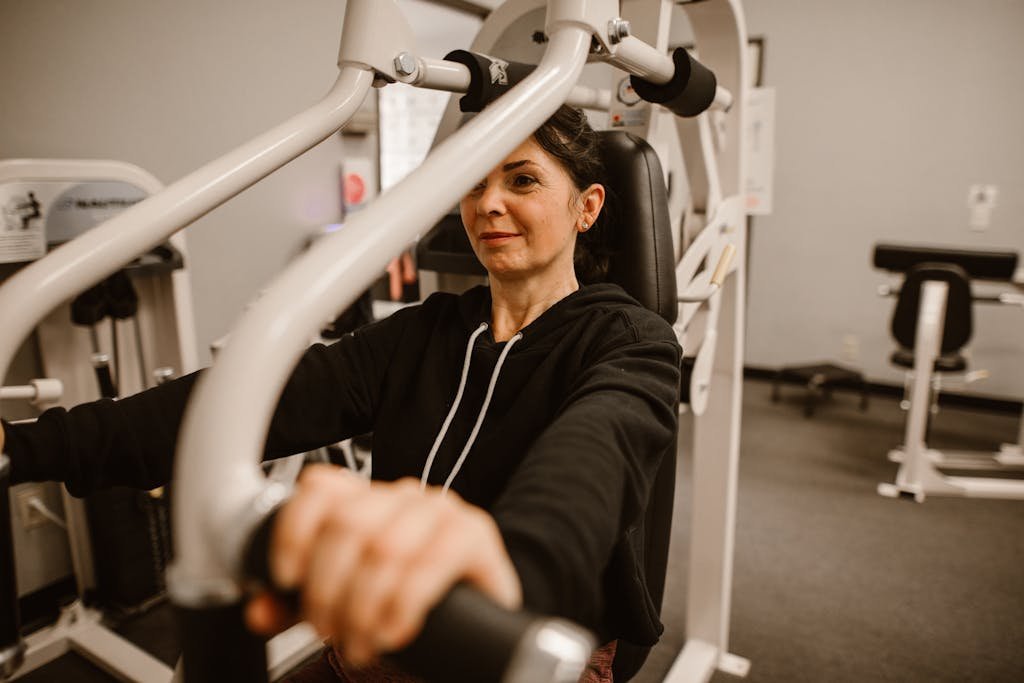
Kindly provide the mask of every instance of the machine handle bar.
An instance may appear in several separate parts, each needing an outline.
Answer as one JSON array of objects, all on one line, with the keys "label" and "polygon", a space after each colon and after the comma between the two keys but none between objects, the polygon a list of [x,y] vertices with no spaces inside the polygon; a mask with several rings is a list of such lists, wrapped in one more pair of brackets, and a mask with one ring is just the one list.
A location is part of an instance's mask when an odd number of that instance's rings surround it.
[{"label": "machine handle bar", "polygon": [[15,399],[26,400],[35,405],[39,405],[58,401],[63,393],[63,384],[59,379],[49,378],[32,379],[28,385],[0,386],[0,399],[7,400]]},{"label": "machine handle bar", "polygon": [[[426,680],[471,683],[490,681],[533,683],[576,683],[585,666],[595,643],[593,636],[585,630],[566,621],[535,616],[526,612],[506,610],[470,586],[462,584],[456,586],[431,610],[419,635],[410,645],[386,657],[407,671]],[[298,615],[300,598],[297,593],[276,588],[270,574],[268,557],[272,527],[276,517],[276,511],[266,517],[252,536],[243,561],[245,575],[261,587],[270,589]]]}]

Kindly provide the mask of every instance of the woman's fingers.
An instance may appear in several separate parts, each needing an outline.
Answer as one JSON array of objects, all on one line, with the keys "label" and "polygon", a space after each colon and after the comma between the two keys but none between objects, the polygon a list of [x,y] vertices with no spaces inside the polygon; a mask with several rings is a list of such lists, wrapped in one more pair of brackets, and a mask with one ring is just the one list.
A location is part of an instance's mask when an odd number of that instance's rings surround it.
[{"label": "woman's fingers", "polygon": [[366,571],[365,548],[372,540],[384,533],[389,520],[415,501],[421,494],[414,486],[403,484],[366,487],[343,504],[338,504],[328,512],[328,518],[322,526],[303,581],[303,605],[306,616],[317,629],[326,635],[334,635],[346,629],[351,618],[350,595],[358,583],[357,576]]},{"label": "woman's fingers", "polygon": [[346,500],[369,488],[364,480],[342,468],[326,465],[313,465],[304,469],[298,481],[295,496],[280,510],[272,533],[271,548],[271,571],[274,581],[282,588],[292,588],[297,586],[306,573],[310,558],[322,526],[339,506],[347,506]]},{"label": "woman's fingers", "polygon": [[269,637],[286,629],[296,623],[296,618],[293,612],[268,593],[261,593],[251,597],[245,608],[245,621],[249,629],[255,633]]},{"label": "woman's fingers", "polygon": [[[336,638],[353,664],[371,660],[379,651],[397,649],[407,644],[419,631],[429,610],[459,581],[469,581],[505,607],[516,608],[521,600],[519,581],[493,519],[487,513],[463,501],[453,494],[443,497],[438,489],[421,490],[415,480],[367,486],[365,481],[334,467],[314,466],[306,469],[292,500],[281,509],[273,532],[271,565],[275,579],[285,587],[301,587],[304,616],[324,635]],[[254,629],[266,633],[282,622],[277,606],[261,598],[253,601],[247,609],[247,620]]]},{"label": "woman's fingers", "polygon": [[401,513],[392,518],[386,528],[366,545],[361,570],[354,578],[349,602],[345,610],[349,616],[346,638],[367,638],[371,641],[356,649],[395,649],[404,644],[389,636],[393,597],[410,572],[410,567],[423,555],[425,548],[433,544],[456,513],[456,503],[433,492],[419,495],[416,504],[405,507]]},{"label": "woman's fingers", "polygon": [[521,605],[520,583],[492,519],[485,512],[463,503],[460,512],[445,522],[420,555],[408,565],[406,573],[391,597],[385,618],[380,626],[379,638],[389,649],[404,646],[419,632],[428,612],[459,581],[467,581],[504,607],[513,609]]}]

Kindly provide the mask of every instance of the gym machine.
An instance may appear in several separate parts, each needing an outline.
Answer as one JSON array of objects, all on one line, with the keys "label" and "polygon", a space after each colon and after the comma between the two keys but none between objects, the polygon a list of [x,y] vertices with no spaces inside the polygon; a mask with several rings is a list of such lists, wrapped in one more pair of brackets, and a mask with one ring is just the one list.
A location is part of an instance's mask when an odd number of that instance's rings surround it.
[{"label": "gym machine", "polygon": [[[127,271],[122,270],[86,294],[75,297],[76,290],[65,290],[65,297],[50,308],[36,308],[35,334],[43,369],[48,379],[34,380],[29,387],[3,387],[0,397],[25,399],[37,404],[71,406],[101,397],[113,398],[135,392],[197,367],[189,275],[184,265],[184,236],[176,235],[132,262]],[[0,196],[5,207],[20,207],[20,225],[11,226],[11,209],[0,242],[3,260],[22,263],[44,258],[47,250],[80,237],[96,225],[163,189],[156,177],[131,164],[103,160],[19,159],[0,161]],[[61,489],[64,518],[55,520],[65,526],[78,598],[62,609],[55,623],[28,635],[19,674],[28,673],[71,650],[112,674],[131,681],[169,681],[173,669],[106,626],[102,611],[85,599],[99,587],[86,503]],[[116,282],[116,293],[106,288]],[[109,326],[98,323],[109,318]]]},{"label": "gym machine", "polygon": [[[273,511],[288,497],[288,486],[266,480],[260,467],[261,440],[281,388],[311,335],[376,279],[386,263],[447,212],[470,187],[565,101],[581,105],[609,103],[612,126],[641,131],[658,146],[677,144],[683,152],[690,201],[675,192],[682,318],[677,329],[692,359],[688,394],[695,417],[693,485],[695,525],[691,537],[686,646],[668,676],[671,681],[707,680],[716,669],[745,674],[747,663],[727,651],[738,452],[744,300],[745,214],[742,197],[745,28],[738,0],[683,3],[706,70],[684,51],[665,54],[672,1],[660,0],[605,1],[553,0],[547,3],[512,0],[493,12],[473,47],[491,42],[505,23],[536,9],[544,11],[544,54],[536,68],[472,120],[443,138],[420,168],[292,264],[245,314],[215,364],[199,383],[185,417],[174,476],[176,558],[168,574],[169,592],[184,622],[185,681],[266,679],[265,646],[241,625],[243,560]],[[413,33],[393,1],[348,0],[337,81],[324,100],[87,233],[24,270],[0,290],[0,309],[13,312],[0,336],[0,366],[5,372],[16,345],[33,327],[32,311],[49,310],[69,294],[82,290],[327,137],[352,116],[371,86],[406,80],[420,86],[460,90],[467,74],[457,63],[417,58]],[[464,676],[476,681],[494,678],[505,669],[505,681],[575,680],[588,658],[592,640],[573,626],[549,620],[518,622],[501,657]],[[587,59],[608,63],[643,80],[615,85],[618,100],[575,87]],[[455,590],[438,612],[454,609],[460,632],[498,634],[502,627],[467,626],[463,594]],[[13,665],[19,649],[16,624],[3,633],[4,658]],[[647,99],[685,117],[708,112],[668,127]],[[701,86],[686,92],[691,73]],[[439,187],[434,180],[440,174],[452,180]],[[388,25],[386,37],[373,29]],[[437,638],[429,627],[422,638]]]},{"label": "gym machine", "polygon": [[[658,153],[667,176],[677,179],[670,188],[669,203],[672,224],[679,227],[675,245],[678,261],[676,273],[681,309],[676,329],[691,369],[684,393],[694,420],[691,520],[687,590],[686,644],[665,680],[674,682],[707,680],[716,669],[743,677],[749,669],[748,660],[729,653],[728,645],[741,408],[743,343],[745,320],[746,209],[744,199],[744,114],[747,35],[740,2],[679,3],[668,0],[623,0],[619,14],[607,22],[610,50],[591,53],[589,61],[635,60],[623,70],[633,73],[642,68],[650,82],[663,82],[684,69],[640,58],[652,47],[662,56],[668,50],[673,8],[683,7],[701,60],[718,80],[705,113],[689,117],[682,101],[673,106],[667,94],[645,92],[651,103],[635,91],[628,74],[609,69],[608,90],[573,88],[568,102],[608,113],[608,127],[629,131],[648,141]],[[529,41],[544,25],[547,4],[542,0],[508,0],[486,18],[468,51],[515,61],[535,61],[544,41]],[[398,80],[420,86],[456,69],[432,68],[433,61],[409,57],[407,73],[399,73]],[[454,97],[442,117],[434,145],[455,132],[463,116]],[[458,88],[469,88],[471,79],[463,75]],[[421,288],[429,288],[429,278],[421,278]],[[684,55],[677,50],[672,57],[682,60]]]},{"label": "gym machine", "polygon": [[[906,274],[898,292],[887,286],[880,288],[880,294],[898,298],[891,328],[902,347],[892,356],[895,363],[909,368],[908,412],[903,445],[889,452],[889,459],[900,464],[894,483],[879,483],[877,491],[885,497],[907,497],[923,503],[927,495],[1012,499],[1024,499],[1024,479],[1000,477],[999,472],[1024,473],[1024,416],[1021,421],[1017,444],[1003,444],[997,452],[944,451],[928,447],[927,435],[930,416],[937,408],[937,393],[956,375],[963,382],[972,381],[980,371],[967,372],[966,361],[959,352],[971,335],[972,307],[976,302],[1024,307],[1024,296],[1015,291],[1005,291],[993,296],[976,296],[971,289],[971,280],[985,280],[1020,285],[1017,253],[1010,251],[987,251],[906,245],[880,244],[875,247],[874,266],[891,272]],[[948,474],[942,470],[989,472],[997,476],[965,476]]]}]

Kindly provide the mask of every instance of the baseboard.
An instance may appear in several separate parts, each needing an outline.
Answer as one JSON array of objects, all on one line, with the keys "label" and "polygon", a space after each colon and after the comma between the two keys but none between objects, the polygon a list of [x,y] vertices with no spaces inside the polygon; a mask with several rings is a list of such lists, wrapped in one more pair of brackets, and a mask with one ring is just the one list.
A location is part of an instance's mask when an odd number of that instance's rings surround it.
[{"label": "baseboard", "polygon": [[[967,408],[994,412],[1020,414],[1024,408],[1024,401],[973,394],[965,394],[954,392],[942,392],[939,396],[939,402],[940,406]],[[868,392],[873,395],[891,397],[902,397],[904,390],[903,386],[894,384],[877,382],[867,382]],[[768,381],[774,381],[778,369],[758,366],[744,366],[744,378]],[[798,382],[789,381],[790,385]]]}]

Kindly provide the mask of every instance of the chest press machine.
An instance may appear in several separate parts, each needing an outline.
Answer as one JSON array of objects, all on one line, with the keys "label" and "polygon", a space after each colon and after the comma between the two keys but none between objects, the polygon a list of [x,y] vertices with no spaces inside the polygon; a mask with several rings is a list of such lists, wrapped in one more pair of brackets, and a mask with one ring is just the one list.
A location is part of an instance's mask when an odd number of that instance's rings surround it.
[{"label": "chest press machine", "polygon": [[[282,387],[311,335],[376,279],[387,262],[445,214],[452,205],[563,102],[599,107],[608,102],[611,126],[635,132],[659,149],[679,149],[664,165],[690,185],[686,195],[678,182],[669,197],[680,308],[676,329],[693,364],[685,393],[694,416],[693,505],[685,646],[668,675],[668,681],[705,681],[718,668],[743,676],[749,663],[727,651],[738,458],[744,316],[745,210],[742,196],[746,34],[739,0],[675,3],[669,0],[510,0],[489,16],[472,48],[480,53],[494,47],[507,26],[536,10],[544,13],[545,54],[530,74],[457,132],[447,116],[433,151],[416,171],[287,268],[242,318],[225,349],[197,387],[185,418],[175,468],[175,561],[168,573],[169,592],[183,622],[184,680],[267,680],[265,645],[245,631],[241,618],[246,558],[273,510],[289,496],[287,486],[266,480],[259,465],[262,438]],[[418,57],[414,35],[394,1],[347,0],[337,82],[320,103],[196,171],[21,271],[0,289],[0,305],[8,323],[0,333],[0,370],[4,374],[18,345],[38,321],[35,316],[89,286],[329,136],[351,118],[371,87],[398,81],[452,91],[466,89],[469,76],[464,64]],[[427,645],[427,661],[410,664],[447,680],[575,681],[593,644],[575,628],[542,620],[518,625],[506,649],[472,671],[431,670],[441,657]],[[605,62],[635,77],[612,85],[617,98],[576,85],[586,61]],[[682,50],[666,56],[670,16],[677,3],[686,11],[704,67]],[[0,633],[0,672],[13,672],[22,652],[14,602],[2,603],[15,617]],[[465,627],[475,616],[457,590],[437,610],[453,609],[458,631],[490,637],[504,631],[493,623]],[[0,535],[4,597],[10,602],[13,588],[9,536]],[[429,624],[422,639],[444,644],[443,622]],[[7,486],[0,484],[0,513],[6,510]],[[451,181],[440,186],[433,179],[442,175]]]}]

